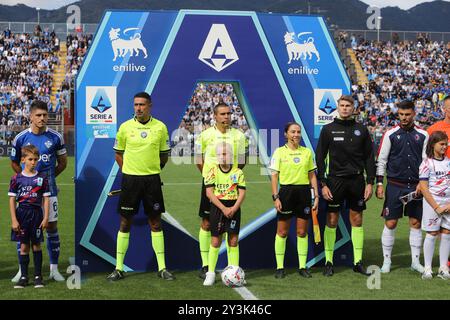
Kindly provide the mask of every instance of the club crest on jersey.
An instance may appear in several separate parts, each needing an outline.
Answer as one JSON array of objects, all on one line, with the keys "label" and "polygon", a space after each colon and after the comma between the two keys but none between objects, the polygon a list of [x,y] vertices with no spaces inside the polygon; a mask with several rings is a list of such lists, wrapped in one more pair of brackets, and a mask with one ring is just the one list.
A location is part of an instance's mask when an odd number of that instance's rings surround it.
[{"label": "club crest on jersey", "polygon": [[402,136],[398,135],[396,136],[399,141],[401,137]]},{"label": "club crest on jersey", "polygon": [[419,141],[419,137],[420,138],[418,134],[415,135],[415,140],[418,141]]},{"label": "club crest on jersey", "polygon": [[230,178],[233,184],[238,183],[238,178],[236,174],[234,174],[230,176]]},{"label": "club crest on jersey", "polygon": [[44,144],[47,148],[48,149],[53,145],[51,141],[47,140]]},{"label": "club crest on jersey", "polygon": [[355,131],[354,129],[354,133],[356,136],[360,136],[361,134],[360,130],[356,129]]},{"label": "club crest on jersey", "polygon": [[141,131],[141,137],[145,139],[147,136],[147,132],[143,131],[142,133]]},{"label": "club crest on jersey", "polygon": [[42,186],[43,184],[43,178],[40,177],[35,180],[37,185],[38,186]]},{"label": "club crest on jersey", "polygon": [[293,160],[295,164],[296,162],[296,164],[300,162],[300,158],[299,157],[295,157]]}]

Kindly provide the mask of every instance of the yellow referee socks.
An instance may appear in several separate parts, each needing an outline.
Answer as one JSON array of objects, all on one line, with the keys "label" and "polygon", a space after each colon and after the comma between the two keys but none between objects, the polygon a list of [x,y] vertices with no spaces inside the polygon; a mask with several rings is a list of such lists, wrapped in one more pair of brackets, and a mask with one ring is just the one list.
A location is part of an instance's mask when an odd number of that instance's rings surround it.
[{"label": "yellow referee socks", "polygon": [[336,228],[330,228],[327,226],[325,226],[324,235],[324,240],[325,254],[326,262],[328,262],[333,263],[333,259],[334,249],[336,238]]},{"label": "yellow referee socks", "polygon": [[165,261],[165,253],[164,240],[164,236],[162,231],[158,232],[153,232],[152,230],[151,234],[152,242],[152,246],[156,256],[158,265],[158,271],[162,271],[161,270],[166,268]]},{"label": "yellow referee socks", "polygon": [[275,238],[275,251],[276,257],[277,269],[283,269],[284,267],[284,261],[286,245],[286,241],[287,237],[283,238],[281,237],[277,234]]},{"label": "yellow referee socks", "polygon": [[306,264],[308,251],[308,235],[304,236],[306,237],[297,237],[297,247],[299,263],[299,269],[301,269],[306,268]]},{"label": "yellow referee socks", "polygon": [[364,239],[364,231],[363,227],[352,227],[351,232],[351,236],[353,244],[354,260],[354,265],[362,260],[362,256]]},{"label": "yellow referee socks", "polygon": [[229,247],[229,254],[228,259],[229,257],[228,265],[237,266],[239,266],[239,246],[235,246],[237,247]]},{"label": "yellow referee socks", "polygon": [[124,258],[128,248],[129,242],[130,233],[124,233],[120,231],[119,230],[117,237],[116,259],[116,269],[122,271],[123,271],[124,263]]},{"label": "yellow referee socks", "polygon": [[202,262],[202,267],[208,266],[208,258],[209,250],[211,242],[211,233],[210,231],[206,231],[201,228],[200,227],[199,236],[199,243],[200,251]]},{"label": "yellow referee socks", "polygon": [[209,252],[208,271],[209,272],[215,272],[216,266],[217,264],[220,247],[216,248],[210,245]]}]

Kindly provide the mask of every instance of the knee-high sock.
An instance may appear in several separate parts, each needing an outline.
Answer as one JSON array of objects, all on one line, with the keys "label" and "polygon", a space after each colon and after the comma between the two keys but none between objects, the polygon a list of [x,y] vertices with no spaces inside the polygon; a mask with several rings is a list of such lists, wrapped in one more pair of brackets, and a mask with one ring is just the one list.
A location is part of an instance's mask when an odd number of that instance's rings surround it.
[{"label": "knee-high sock", "polygon": [[28,277],[28,268],[30,259],[28,254],[24,255],[20,255],[19,260],[21,272],[21,276],[24,277]]},{"label": "knee-high sock", "polygon": [[42,251],[40,250],[38,251],[33,251],[33,257],[35,272],[34,270],[34,275],[37,276],[42,276]]},{"label": "knee-high sock", "polygon": [[229,265],[235,266],[239,266],[239,246],[233,247],[230,246],[229,249]]},{"label": "knee-high sock", "polygon": [[299,269],[307,268],[306,267],[306,263],[308,251],[308,235],[304,236],[306,237],[297,237],[297,247],[299,263]]},{"label": "knee-high sock", "polygon": [[351,235],[353,244],[354,260],[354,265],[362,260],[363,247],[364,239],[364,231],[363,227],[352,227]]},{"label": "knee-high sock", "polygon": [[382,234],[382,245],[384,261],[390,263],[391,261],[391,256],[395,239],[396,228],[392,229],[389,229],[385,224]]},{"label": "knee-high sock", "polygon": [[215,269],[217,264],[219,252],[220,247],[216,248],[211,245],[210,246],[209,251],[208,268],[208,272],[215,272]]},{"label": "knee-high sock", "polygon": [[166,268],[165,261],[165,255],[164,238],[163,231],[157,232],[153,232],[152,230],[151,234],[152,240],[152,246],[154,250],[157,259],[158,267],[158,271],[162,271],[161,270]]},{"label": "knee-high sock", "polygon": [[450,234],[447,234],[441,233],[441,239],[439,253],[440,264],[440,268],[443,270],[447,270],[448,268],[447,264],[448,262],[449,255],[450,249]]},{"label": "knee-high sock", "polygon": [[287,237],[283,238],[281,237],[277,234],[275,238],[275,251],[276,257],[277,269],[283,269],[284,267],[284,261],[286,245],[286,241]]},{"label": "knee-high sock", "polygon": [[21,249],[21,243],[19,242],[17,242],[17,255],[19,263],[19,269],[20,267],[20,257],[21,253],[20,255]]},{"label": "knee-high sock", "polygon": [[232,258],[230,256],[230,247],[228,241],[228,233],[225,233],[224,236],[224,238],[226,246],[227,257],[227,261],[228,265],[233,265],[231,264],[231,260]]},{"label": "knee-high sock", "polygon": [[432,264],[432,261],[434,253],[436,237],[432,235],[427,233],[426,237],[425,238],[423,249],[424,253],[424,266],[427,268],[431,268]]},{"label": "knee-high sock", "polygon": [[49,256],[51,266],[52,265],[58,265],[59,256],[60,252],[60,241],[58,231],[56,228],[55,230],[51,231],[47,231],[47,249]]},{"label": "knee-high sock", "polygon": [[119,231],[117,237],[116,259],[116,269],[122,271],[123,271],[124,262],[124,258],[126,254],[128,248],[129,242],[130,233],[128,232],[126,233]]},{"label": "knee-high sock", "polygon": [[202,262],[202,267],[207,266],[208,266],[208,259],[209,250],[211,242],[211,233],[210,231],[206,231],[201,228],[200,227],[199,236],[199,243],[200,251]]},{"label": "knee-high sock", "polygon": [[422,243],[422,233],[421,229],[418,229],[410,228],[410,236],[409,238],[411,250],[411,255],[412,263],[415,264],[419,264],[420,262],[420,258]]},{"label": "knee-high sock", "polygon": [[331,228],[327,226],[325,226],[324,237],[325,254],[326,262],[334,263],[333,262],[334,249],[336,238],[336,228]]}]

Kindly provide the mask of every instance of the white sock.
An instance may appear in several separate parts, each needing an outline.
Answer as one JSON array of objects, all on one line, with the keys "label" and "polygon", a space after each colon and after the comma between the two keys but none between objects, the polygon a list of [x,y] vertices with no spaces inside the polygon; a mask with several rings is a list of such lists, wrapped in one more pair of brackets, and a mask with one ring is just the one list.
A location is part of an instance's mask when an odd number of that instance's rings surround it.
[{"label": "white sock", "polygon": [[393,247],[395,240],[395,236],[396,228],[392,229],[389,229],[385,224],[382,234],[382,246],[383,252],[384,262],[390,263],[391,261],[391,256]]},{"label": "white sock", "polygon": [[410,235],[409,239],[410,241],[411,253],[412,263],[415,264],[420,264],[420,258],[422,243],[422,233],[421,229],[418,229],[410,228]]},{"label": "white sock", "polygon": [[447,270],[447,266],[450,249],[450,234],[447,234],[441,233],[440,249],[439,250],[440,268],[443,270]]},{"label": "white sock", "polygon": [[50,264],[50,271],[58,271],[58,265],[56,264]]},{"label": "white sock", "polygon": [[432,261],[435,247],[436,236],[427,233],[425,239],[423,252],[424,250],[424,260],[425,268],[431,268],[432,265]]}]

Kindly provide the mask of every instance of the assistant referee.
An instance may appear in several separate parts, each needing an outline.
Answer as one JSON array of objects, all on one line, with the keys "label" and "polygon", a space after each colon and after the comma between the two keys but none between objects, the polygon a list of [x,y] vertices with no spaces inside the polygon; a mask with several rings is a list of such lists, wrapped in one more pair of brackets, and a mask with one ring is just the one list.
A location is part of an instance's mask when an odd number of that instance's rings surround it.
[{"label": "assistant referee", "polygon": [[[311,274],[306,267],[306,263],[308,250],[308,224],[312,211],[318,208],[318,186],[315,171],[316,167],[313,160],[312,150],[299,145],[301,137],[301,129],[300,125],[294,122],[288,122],[285,127],[285,137],[287,142],[284,146],[277,148],[272,156],[269,168],[272,172],[271,176],[272,196],[277,214],[277,230],[275,240],[275,251],[277,267],[275,278],[280,279],[285,277],[284,262],[286,245],[286,241],[292,217],[296,216],[297,243],[297,247],[299,262],[299,275],[306,278],[311,278]],[[314,191],[314,202],[312,206],[311,187]],[[280,189],[278,192],[278,183],[280,183]]]},{"label": "assistant referee", "polygon": [[123,268],[125,255],[128,247],[130,232],[133,216],[138,212],[141,200],[145,210],[151,230],[152,245],[156,255],[158,266],[158,277],[167,280],[172,280],[176,278],[166,269],[165,262],[164,239],[163,232],[161,228],[161,213],[165,211],[163,196],[161,186],[160,174],[161,170],[167,162],[170,149],[168,131],[165,124],[151,116],[152,101],[150,95],[144,91],[134,95],[134,107],[135,117],[125,122],[121,125],[117,134],[114,146],[116,161],[123,173],[118,210],[121,218],[120,229],[117,236],[116,269],[106,278],[111,281],[116,281],[124,278]]}]

